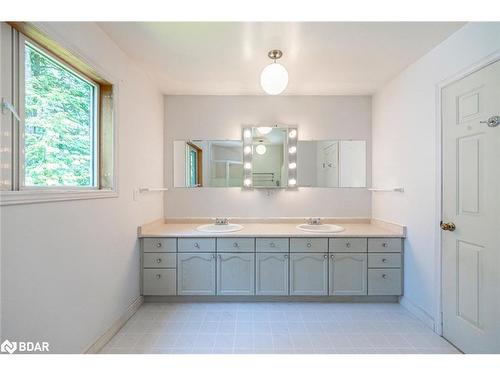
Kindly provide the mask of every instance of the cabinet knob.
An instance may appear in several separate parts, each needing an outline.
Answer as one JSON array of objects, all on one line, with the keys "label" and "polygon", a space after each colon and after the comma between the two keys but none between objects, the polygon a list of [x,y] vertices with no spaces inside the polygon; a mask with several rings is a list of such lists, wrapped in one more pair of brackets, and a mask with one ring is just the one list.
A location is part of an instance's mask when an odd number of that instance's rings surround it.
[{"label": "cabinet knob", "polygon": [[160,242],[159,241],[156,245],[157,248],[161,248],[162,247],[162,243]]},{"label": "cabinet knob", "polygon": [[309,248],[313,245],[309,242],[307,244],[308,249]]},{"label": "cabinet knob", "polygon": [[285,259],[288,259],[289,257],[286,253],[284,256]]},{"label": "cabinet knob", "polygon": [[385,241],[383,244],[382,242],[382,247],[386,248],[388,245]]},{"label": "cabinet knob", "polygon": [[161,258],[157,258],[156,261],[157,263],[161,263],[162,261],[162,259]]},{"label": "cabinet knob", "polygon": [[194,243],[194,247],[199,248],[200,247],[198,243],[196,243],[198,242]]},{"label": "cabinet knob", "polygon": [[383,263],[387,263],[387,259],[385,258],[383,258],[382,261]]},{"label": "cabinet knob", "polygon": [[270,245],[270,247],[274,248],[276,246],[274,242],[271,242]]},{"label": "cabinet knob", "polygon": [[333,255],[330,256],[333,261],[335,259],[335,255],[331,254]]},{"label": "cabinet knob", "polygon": [[221,259],[222,259],[222,257],[219,253],[218,258]]},{"label": "cabinet knob", "polygon": [[328,257],[327,253],[326,255],[325,253],[324,258],[327,259]]},{"label": "cabinet knob", "polygon": [[236,242],[234,242],[233,245],[233,247],[237,248],[238,246],[239,248],[239,244]]},{"label": "cabinet knob", "polygon": [[382,278],[385,279],[387,279],[387,274],[382,274]]},{"label": "cabinet knob", "polygon": [[351,247],[351,243],[349,242],[347,242],[346,245],[347,248],[350,248]]},{"label": "cabinet knob", "polygon": [[214,259],[216,258],[215,254],[212,254],[211,258]]},{"label": "cabinet knob", "polygon": [[161,274],[156,274],[156,279],[160,279],[161,278]]}]

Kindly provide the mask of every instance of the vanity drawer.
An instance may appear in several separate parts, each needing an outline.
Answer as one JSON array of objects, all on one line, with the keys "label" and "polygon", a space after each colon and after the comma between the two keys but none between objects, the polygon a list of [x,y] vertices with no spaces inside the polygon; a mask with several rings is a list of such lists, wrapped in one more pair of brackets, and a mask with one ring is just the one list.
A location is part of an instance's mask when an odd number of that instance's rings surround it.
[{"label": "vanity drawer", "polygon": [[401,269],[368,269],[368,295],[401,295],[402,290],[401,279]]},{"label": "vanity drawer", "polygon": [[179,252],[211,252],[215,251],[216,247],[216,238],[178,238],[178,246]]},{"label": "vanity drawer", "polygon": [[289,252],[289,238],[256,238],[256,252]]},{"label": "vanity drawer", "polygon": [[143,268],[176,268],[177,254],[163,253],[144,253],[143,256]]},{"label": "vanity drawer", "polygon": [[368,252],[402,252],[402,238],[369,238],[368,241]]},{"label": "vanity drawer", "polygon": [[401,253],[372,253],[368,255],[368,268],[397,268],[401,267]]},{"label": "vanity drawer", "polygon": [[143,252],[147,253],[148,252],[177,252],[177,238],[143,238]]},{"label": "vanity drawer", "polygon": [[143,269],[143,295],[176,295],[176,269]]},{"label": "vanity drawer", "polygon": [[367,238],[329,238],[329,252],[367,252]]},{"label": "vanity drawer", "polygon": [[217,238],[217,252],[254,252],[255,248],[255,238]]},{"label": "vanity drawer", "polygon": [[328,252],[328,238],[290,238],[290,252]]}]

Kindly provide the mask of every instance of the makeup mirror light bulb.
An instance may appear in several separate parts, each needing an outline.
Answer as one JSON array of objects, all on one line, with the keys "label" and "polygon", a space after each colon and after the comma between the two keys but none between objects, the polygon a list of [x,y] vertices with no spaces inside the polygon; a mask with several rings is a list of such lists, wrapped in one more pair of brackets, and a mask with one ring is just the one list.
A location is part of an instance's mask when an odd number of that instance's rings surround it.
[{"label": "makeup mirror light bulb", "polygon": [[289,163],[289,169],[295,169],[297,165],[296,164],[295,162],[291,162],[293,163]]},{"label": "makeup mirror light bulb", "polygon": [[297,150],[295,146],[293,146],[289,148],[289,153],[292,154],[296,153]]},{"label": "makeup mirror light bulb", "polygon": [[294,179],[289,179],[288,183],[290,187],[291,186],[295,186],[296,184],[296,180]]},{"label": "makeup mirror light bulb", "polygon": [[245,179],[244,182],[244,186],[248,187],[251,186],[252,182],[250,179]]},{"label": "makeup mirror light bulb", "polygon": [[245,129],[247,130],[244,130],[244,138],[250,138],[252,135],[251,131],[249,129]]},{"label": "makeup mirror light bulb", "polygon": [[289,137],[291,138],[295,138],[297,135],[297,130],[294,129],[289,132]]},{"label": "makeup mirror light bulb", "polygon": [[252,168],[252,164],[249,162],[248,162],[244,164],[244,168],[246,169],[250,169]]},{"label": "makeup mirror light bulb", "polygon": [[250,146],[245,146],[244,149],[244,153],[246,154],[250,154],[252,150]]}]

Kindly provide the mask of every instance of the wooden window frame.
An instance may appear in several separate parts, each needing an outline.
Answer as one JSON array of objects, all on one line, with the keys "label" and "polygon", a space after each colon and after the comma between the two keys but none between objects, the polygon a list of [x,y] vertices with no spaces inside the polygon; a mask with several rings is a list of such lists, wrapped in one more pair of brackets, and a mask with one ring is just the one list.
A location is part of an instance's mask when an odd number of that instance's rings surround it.
[{"label": "wooden window frame", "polygon": [[187,146],[190,147],[194,148],[197,152],[197,181],[198,183],[196,187],[203,187],[203,149],[191,142],[186,142]]},{"label": "wooden window frame", "polygon": [[11,183],[8,190],[0,190],[0,205],[22,204],[43,202],[118,197],[116,162],[117,158],[116,127],[115,123],[117,102],[116,97],[117,85],[106,79],[89,63],[85,62],[81,56],[62,46],[30,23],[20,22],[6,22],[12,29],[12,50],[13,55],[12,72],[18,77],[23,74],[24,60],[20,62],[20,50],[26,41],[78,76],[92,84],[95,89],[95,104],[96,108],[94,122],[94,153],[95,157],[94,170],[94,185],[89,187],[67,186],[24,186],[24,172],[20,139],[24,130],[24,86],[24,79],[13,78],[11,98],[13,104],[17,107],[22,121],[18,123],[12,115],[11,135],[12,141]]}]

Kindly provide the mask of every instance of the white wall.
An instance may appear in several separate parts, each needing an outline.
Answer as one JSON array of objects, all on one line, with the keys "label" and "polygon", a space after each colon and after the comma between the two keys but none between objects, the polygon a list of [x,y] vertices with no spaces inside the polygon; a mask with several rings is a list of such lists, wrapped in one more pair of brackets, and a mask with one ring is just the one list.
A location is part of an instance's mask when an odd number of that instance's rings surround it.
[{"label": "white wall", "polygon": [[408,235],[405,245],[405,301],[430,322],[435,318],[438,305],[438,292],[436,274],[438,263],[436,258],[439,229],[436,224],[437,212],[437,134],[436,129],[437,101],[437,84],[500,49],[500,23],[469,23],[408,68],[390,82],[373,97],[373,186],[403,186],[405,190],[404,194],[387,193],[376,193],[373,197],[373,216],[379,218],[406,224],[408,228]]},{"label": "white wall", "polygon": [[[367,139],[367,154],[371,155],[371,97],[365,96],[165,96],[165,129],[166,151],[165,179],[168,186],[172,187],[172,157],[173,141],[181,139],[241,139],[241,125],[261,124],[266,125],[278,123],[299,125],[299,139]],[[165,208],[165,215],[169,217],[204,216],[338,216],[366,217],[371,215],[371,195],[366,189],[346,189],[302,188],[296,191],[279,191],[269,196],[263,191],[243,191],[238,188],[205,188],[201,189],[172,189],[166,193]],[[368,184],[371,175],[368,169]],[[367,165],[371,165],[370,158]]]},{"label": "white wall", "polygon": [[118,148],[119,198],[101,199],[1,207],[1,239],[2,339],[40,341],[49,341],[53,352],[82,352],[114,323],[139,295],[139,251],[136,232],[137,225],[162,217],[163,200],[160,194],[145,195],[138,201],[133,201],[133,188],[141,186],[161,186],[163,181],[163,99],[158,90],[149,82],[145,75],[107,36],[98,26],[92,23],[52,23],[41,25],[56,38],[90,60],[100,71],[115,77],[119,82],[118,113]]}]

